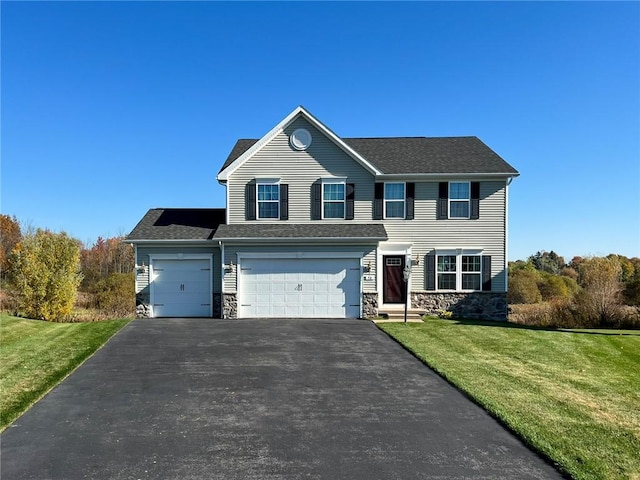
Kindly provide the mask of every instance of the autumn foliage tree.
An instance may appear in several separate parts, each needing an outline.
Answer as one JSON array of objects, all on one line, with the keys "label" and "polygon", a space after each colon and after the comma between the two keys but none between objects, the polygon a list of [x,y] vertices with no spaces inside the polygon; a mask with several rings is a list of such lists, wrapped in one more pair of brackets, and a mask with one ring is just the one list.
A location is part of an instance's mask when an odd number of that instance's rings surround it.
[{"label": "autumn foliage tree", "polygon": [[0,277],[3,281],[6,278],[9,266],[8,262],[11,252],[20,241],[22,237],[20,226],[16,217],[11,217],[0,213]]},{"label": "autumn foliage tree", "polygon": [[18,294],[20,313],[27,317],[55,321],[64,320],[72,311],[77,293],[82,277],[80,271],[80,243],[65,233],[55,233],[45,230],[38,230],[24,236],[11,253],[10,260],[12,279]]}]

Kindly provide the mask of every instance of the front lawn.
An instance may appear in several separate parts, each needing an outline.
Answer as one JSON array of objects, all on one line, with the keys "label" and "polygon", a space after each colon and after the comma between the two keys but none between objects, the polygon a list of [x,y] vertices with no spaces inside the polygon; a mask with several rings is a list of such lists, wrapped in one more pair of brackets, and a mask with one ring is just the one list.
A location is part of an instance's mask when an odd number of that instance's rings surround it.
[{"label": "front lawn", "polygon": [[563,471],[578,479],[640,479],[640,349],[640,331],[558,331],[529,328],[506,323],[429,319],[422,323],[410,324],[394,323],[378,324],[381,328],[441,375],[473,398],[482,406],[520,436],[524,441],[552,460]]},{"label": "front lawn", "polygon": [[87,323],[55,323],[17,318],[4,314],[0,314],[0,431],[4,429],[33,403],[64,378],[75,368],[99,348],[114,334],[128,322],[128,320],[118,320]]}]

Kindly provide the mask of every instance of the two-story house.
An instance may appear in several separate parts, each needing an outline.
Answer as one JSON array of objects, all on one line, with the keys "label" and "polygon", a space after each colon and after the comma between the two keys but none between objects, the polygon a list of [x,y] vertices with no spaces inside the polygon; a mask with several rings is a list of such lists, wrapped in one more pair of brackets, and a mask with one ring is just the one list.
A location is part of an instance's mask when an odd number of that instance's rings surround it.
[{"label": "two-story house", "polygon": [[450,310],[460,317],[506,319],[507,310],[507,188],[518,172],[476,137],[341,138],[305,109],[298,107],[260,139],[239,139],[216,177],[226,188],[227,209],[151,209],[126,239],[136,246],[136,289],[139,317],[188,316],[236,318],[255,317],[368,317],[403,308],[405,303],[424,312]]}]

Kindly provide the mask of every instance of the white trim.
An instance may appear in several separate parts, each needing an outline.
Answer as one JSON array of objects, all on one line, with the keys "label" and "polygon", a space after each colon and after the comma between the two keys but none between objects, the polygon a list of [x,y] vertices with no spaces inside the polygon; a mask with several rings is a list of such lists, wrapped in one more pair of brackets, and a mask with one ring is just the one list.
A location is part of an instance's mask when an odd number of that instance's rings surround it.
[{"label": "white trim", "polygon": [[381,241],[387,240],[387,237],[301,237],[247,237],[243,238],[231,237],[225,238],[222,237],[213,239],[231,244],[244,243],[251,243],[256,242],[261,244],[270,243],[317,243],[338,243],[342,244],[347,243],[365,243],[374,245]]},{"label": "white trim", "polygon": [[257,153],[277,135],[280,133],[300,115],[304,118],[317,129],[326,136],[335,144],[372,174],[377,175],[382,173],[359,154],[349,146],[326,126],[318,120],[302,106],[298,106],[278,124],[216,176],[218,181],[222,183],[226,182],[233,173],[245,162]]},{"label": "white trim", "polygon": [[[240,289],[241,285],[242,269],[242,263],[243,259],[251,260],[256,259],[262,260],[283,259],[346,259],[357,260],[360,268],[359,275],[359,291],[358,295],[359,301],[359,318],[363,318],[363,301],[364,281],[363,283],[364,267],[363,263],[366,252],[361,251],[347,252],[292,252],[236,252],[237,263],[236,272],[236,297],[239,301],[241,294]],[[238,313],[240,310],[241,305],[238,305]],[[224,284],[224,278],[222,283]]]},{"label": "white trim", "polygon": [[[508,263],[509,265],[508,256],[508,192],[508,188],[510,184],[513,179],[511,178],[505,181],[505,188],[504,211],[504,249],[503,253],[504,265],[504,291],[508,293]],[[493,263],[492,266],[493,269]]]},{"label": "white trim", "polygon": [[[379,310],[398,308],[398,306],[403,304],[384,304],[384,262],[383,260],[385,256],[405,256],[405,264],[411,261],[412,251],[412,243],[396,243],[386,242],[379,245],[376,254],[376,264],[377,268],[376,275],[376,285],[379,301]],[[411,283],[412,279],[410,275],[407,285],[406,298],[407,304],[410,309],[410,304]],[[413,269],[413,263],[410,268]]]},{"label": "white trim", "polygon": [[[440,249],[435,251],[435,292],[458,292],[465,293],[482,291],[483,259],[483,249],[450,249]],[[480,257],[480,270],[477,272],[463,272],[462,267],[462,257],[465,256]],[[438,256],[455,256],[455,266],[456,268],[454,272],[438,272]],[[464,273],[478,275],[480,278],[480,289],[462,289],[462,277]],[[442,289],[438,288],[438,277],[439,273],[455,275],[455,289]]]},{"label": "white trim", "polygon": [[[471,181],[449,181],[448,184],[447,212],[448,215],[447,218],[454,220],[458,219],[462,220],[466,220],[470,219],[471,213]],[[451,199],[451,184],[467,184],[468,188],[468,198],[464,199]],[[463,202],[465,201],[467,202],[467,216],[455,216],[455,217],[451,215],[451,202]]]},{"label": "white trim", "polygon": [[[346,179],[345,177],[329,177],[325,178],[321,178],[321,220],[344,220],[346,217],[346,198],[347,194]],[[325,202],[335,204],[342,203],[343,207],[343,217],[325,217],[324,208],[325,204],[324,191],[325,185],[342,185],[343,189],[343,197],[342,201],[338,200],[328,200]]]},{"label": "white trim", "polygon": [[252,259],[281,259],[298,258],[302,259],[321,258],[364,258],[365,252],[356,251],[352,252],[237,252],[237,258],[239,262],[242,258]]},{"label": "white trim", "polygon": [[[280,200],[281,202],[280,193],[280,179],[256,179],[256,194],[255,192],[256,204],[255,206],[256,210],[256,220],[270,220],[272,221],[280,219]],[[259,200],[259,186],[265,186],[277,186],[277,191],[278,199],[274,201],[275,200]],[[275,203],[277,207],[277,215],[274,217],[260,217],[260,210],[259,206],[261,201],[265,203]]]},{"label": "white trim", "polygon": [[[383,182],[383,220],[406,220],[407,200],[407,189],[406,182],[398,181],[392,181],[388,182]],[[399,202],[399,199],[391,199],[387,200],[386,195],[386,186],[387,184],[391,185],[396,184],[402,184],[404,188],[404,198],[402,199],[403,205],[403,213],[401,217],[388,217],[386,214],[386,208],[387,202]]]},{"label": "white trim", "polygon": [[213,264],[214,254],[200,253],[189,254],[179,253],[174,253],[172,254],[149,254],[149,269],[148,273],[149,277],[150,301],[151,317],[155,319],[155,313],[153,309],[155,297],[155,279],[153,273],[154,260],[209,260],[209,317],[213,317],[213,295],[214,291],[213,268]]},{"label": "white trim", "polygon": [[430,181],[435,181],[439,180],[446,181],[452,178],[471,179],[481,179],[485,181],[490,181],[492,178],[496,180],[502,180],[505,178],[514,178],[520,175],[517,173],[498,172],[496,173],[412,173],[386,174],[382,173],[376,176],[376,181],[396,181],[400,180],[415,181],[423,180]]}]

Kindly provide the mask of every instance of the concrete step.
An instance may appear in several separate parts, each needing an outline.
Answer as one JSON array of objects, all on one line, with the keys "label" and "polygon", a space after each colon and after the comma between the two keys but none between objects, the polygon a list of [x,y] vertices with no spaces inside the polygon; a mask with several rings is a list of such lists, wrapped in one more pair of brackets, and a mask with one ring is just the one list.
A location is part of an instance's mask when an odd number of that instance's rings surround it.
[{"label": "concrete step", "polygon": [[[404,309],[381,309],[378,313],[378,318],[373,321],[377,322],[400,322],[404,321]],[[425,311],[421,309],[407,309],[407,322],[422,322],[422,317],[425,313]]]}]

